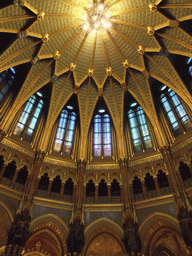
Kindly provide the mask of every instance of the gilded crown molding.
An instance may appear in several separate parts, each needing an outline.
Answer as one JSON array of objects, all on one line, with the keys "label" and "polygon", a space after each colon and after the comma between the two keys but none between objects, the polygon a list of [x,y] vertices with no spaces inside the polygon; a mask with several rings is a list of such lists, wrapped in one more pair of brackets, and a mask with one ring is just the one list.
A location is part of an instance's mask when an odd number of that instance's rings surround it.
[{"label": "gilded crown molding", "polygon": [[13,141],[9,138],[4,138],[1,143],[4,145],[9,147],[28,156],[34,158],[35,156],[35,152],[31,151],[27,149],[22,146],[18,145],[17,143]]},{"label": "gilded crown molding", "polygon": [[75,163],[64,161],[66,160],[61,160],[53,158],[49,156],[48,156],[44,158],[44,163],[48,163],[54,165],[68,167],[73,168],[77,168],[77,164],[74,162]]}]

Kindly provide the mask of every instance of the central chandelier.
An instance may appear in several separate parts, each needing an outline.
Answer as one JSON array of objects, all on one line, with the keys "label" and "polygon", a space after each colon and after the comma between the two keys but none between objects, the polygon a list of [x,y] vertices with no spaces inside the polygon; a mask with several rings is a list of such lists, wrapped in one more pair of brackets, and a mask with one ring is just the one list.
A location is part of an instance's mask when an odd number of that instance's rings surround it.
[{"label": "central chandelier", "polygon": [[112,24],[110,20],[111,14],[111,13],[106,6],[102,3],[95,3],[91,4],[91,2],[86,9],[85,7],[86,12],[83,16],[83,29],[92,33],[93,34],[97,34],[95,33],[104,31],[110,28]]}]

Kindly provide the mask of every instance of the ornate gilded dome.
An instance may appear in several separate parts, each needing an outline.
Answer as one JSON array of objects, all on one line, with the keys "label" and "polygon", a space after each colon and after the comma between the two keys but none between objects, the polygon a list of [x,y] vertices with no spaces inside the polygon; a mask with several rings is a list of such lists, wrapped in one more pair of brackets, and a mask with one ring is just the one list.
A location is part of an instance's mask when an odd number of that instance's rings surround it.
[{"label": "ornate gilded dome", "polygon": [[[190,21],[192,17],[191,4],[186,0],[165,0],[153,2],[140,0],[135,1],[123,0],[102,1],[74,0],[63,1],[59,0],[52,1],[28,0],[15,0],[14,2],[1,10],[0,27],[0,32],[14,34],[18,36],[0,56],[0,72],[12,67],[25,63],[32,63],[31,67],[14,103],[14,113],[10,112],[7,117],[8,121],[33,94],[45,85],[51,82],[52,86],[51,98],[45,128],[46,132],[40,149],[46,150],[52,126],[68,100],[73,94],[77,94],[80,115],[81,139],[82,143],[87,136],[93,112],[99,97],[102,95],[107,105],[116,130],[117,136],[121,138],[119,143],[120,157],[125,157],[125,149],[122,145],[124,101],[125,90],[129,92],[141,106],[151,122],[155,131],[159,147],[167,144],[163,137],[157,116],[149,81],[151,77],[172,88],[190,107],[192,103],[192,98],[169,58],[169,54],[192,56],[192,37],[185,28],[185,22]],[[4,121],[3,129],[7,130],[7,125]],[[84,158],[84,154],[78,157]]]}]

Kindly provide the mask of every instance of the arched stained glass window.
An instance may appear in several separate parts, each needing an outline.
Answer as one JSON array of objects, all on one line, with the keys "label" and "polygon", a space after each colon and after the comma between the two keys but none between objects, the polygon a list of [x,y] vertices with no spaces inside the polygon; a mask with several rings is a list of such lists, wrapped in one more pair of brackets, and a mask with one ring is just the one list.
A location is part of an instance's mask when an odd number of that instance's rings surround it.
[{"label": "arched stained glass window", "polygon": [[98,114],[95,115],[94,120],[94,140],[93,138],[94,156],[97,157],[111,157],[112,152],[111,137],[111,125],[110,118],[108,114],[106,114],[104,109],[100,109]]},{"label": "arched stained glass window", "polygon": [[76,116],[75,112],[70,111],[70,107],[69,110],[62,110],[61,114],[60,115],[58,125],[54,142],[53,146],[53,150],[57,152],[65,152],[69,154],[71,153],[73,142],[74,133],[76,121]]},{"label": "arched stained glass window", "polygon": [[148,127],[146,119],[145,114],[142,108],[140,106],[135,109],[130,109],[128,112],[128,117],[131,133],[133,144],[135,151],[140,151],[146,149],[144,148],[148,148],[152,147],[152,143],[151,138]]},{"label": "arched stained glass window", "polygon": [[191,122],[179,98],[173,90],[169,89],[168,90],[166,89],[164,93],[160,96],[162,97],[160,98],[164,108],[169,120],[172,127],[175,131],[181,128],[185,127],[185,129],[186,129],[191,126]]},{"label": "arched stained glass window", "polygon": [[0,102],[2,101],[7,94],[9,90],[11,85],[12,85],[14,81],[14,77],[16,72],[14,68],[10,68],[9,70],[6,70],[0,74]]},{"label": "arched stained glass window", "polygon": [[187,64],[189,69],[188,70],[190,75],[192,76],[192,58],[190,58],[192,57],[188,58],[186,64]]},{"label": "arched stained glass window", "polygon": [[22,137],[27,140],[30,140],[32,135],[34,131],[39,117],[43,107],[43,100],[40,98],[36,92],[36,95],[32,95],[27,102],[23,111],[17,123],[13,132],[13,134]]}]

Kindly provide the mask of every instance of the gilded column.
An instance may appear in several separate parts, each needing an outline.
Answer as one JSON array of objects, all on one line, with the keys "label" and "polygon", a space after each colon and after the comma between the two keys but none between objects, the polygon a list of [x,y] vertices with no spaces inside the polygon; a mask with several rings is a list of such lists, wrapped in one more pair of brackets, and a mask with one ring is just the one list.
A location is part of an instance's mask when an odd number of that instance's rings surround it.
[{"label": "gilded column", "polygon": [[130,255],[134,255],[141,252],[141,244],[139,235],[138,230],[138,223],[136,218],[136,214],[133,207],[132,197],[130,192],[128,176],[128,160],[126,159],[121,159],[119,162],[121,170],[122,177],[123,201],[123,225],[124,235],[122,239],[126,249],[126,252]]},{"label": "gilded column", "polygon": [[83,207],[84,193],[84,178],[86,165],[86,161],[82,160],[79,160],[77,164],[78,177],[77,178],[77,186],[75,196],[74,208],[73,215],[73,219],[69,226],[69,232],[67,240],[66,239],[68,249],[68,253],[70,253],[73,255],[80,255],[82,251],[85,242],[84,229],[83,211],[84,211]]},{"label": "gilded column", "polygon": [[6,247],[5,254],[7,256],[15,256],[20,255],[24,246],[30,235],[29,228],[32,213],[33,205],[33,201],[35,194],[37,186],[38,180],[38,175],[41,165],[42,165],[45,154],[45,152],[38,151],[36,153],[28,186],[25,187],[24,195],[23,196],[18,210],[16,214],[13,222],[9,230],[8,231],[8,239]]}]

